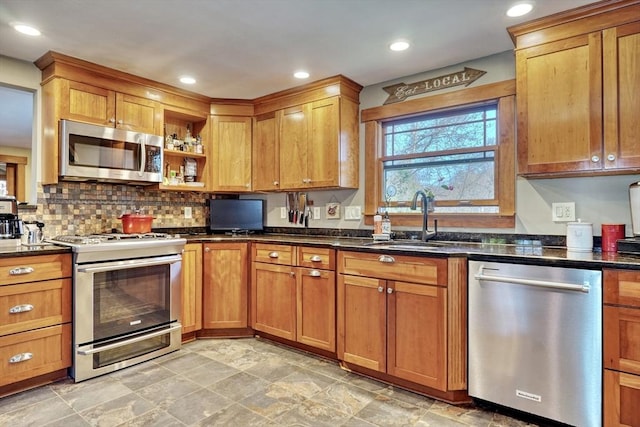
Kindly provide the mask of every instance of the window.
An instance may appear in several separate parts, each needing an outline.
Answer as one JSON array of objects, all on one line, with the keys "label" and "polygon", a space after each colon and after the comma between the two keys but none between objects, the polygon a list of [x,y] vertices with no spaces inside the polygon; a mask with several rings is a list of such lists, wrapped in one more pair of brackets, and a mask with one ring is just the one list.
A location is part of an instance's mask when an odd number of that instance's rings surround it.
[{"label": "window", "polygon": [[514,148],[515,128],[513,82],[509,81],[405,102],[400,109],[398,104],[363,110],[362,117],[365,122],[366,164],[366,214],[372,214],[381,208],[387,207],[395,225],[420,225],[420,212],[410,210],[411,200],[418,189],[435,197],[435,215],[441,226],[514,227],[515,161]]}]

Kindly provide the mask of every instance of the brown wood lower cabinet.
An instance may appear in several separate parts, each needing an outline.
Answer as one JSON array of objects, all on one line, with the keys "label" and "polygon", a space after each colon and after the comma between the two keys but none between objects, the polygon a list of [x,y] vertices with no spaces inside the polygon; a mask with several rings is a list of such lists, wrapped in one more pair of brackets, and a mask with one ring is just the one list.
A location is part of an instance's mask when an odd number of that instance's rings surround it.
[{"label": "brown wood lower cabinet", "polygon": [[447,400],[467,399],[466,390],[466,258],[438,258],[386,255],[341,251],[337,254],[339,271],[337,299],[338,339],[337,352],[339,358],[352,368],[362,367],[369,371],[377,372],[445,393],[437,395]]},{"label": "brown wood lower cabinet", "polygon": [[203,279],[202,272],[203,267],[202,248],[202,243],[186,244],[182,257],[182,308],[181,319],[183,339],[193,339],[193,336],[184,334],[191,334],[202,329],[202,283]]},{"label": "brown wood lower cabinet", "polygon": [[248,243],[205,243],[203,258],[204,265],[203,296],[203,329],[246,329],[248,325]]},{"label": "brown wood lower cabinet", "polygon": [[604,423],[606,427],[621,426],[640,426],[640,271],[610,270],[604,269],[604,276],[604,380]]},{"label": "brown wood lower cabinet", "polygon": [[253,245],[251,309],[252,326],[255,330],[291,341],[296,342],[333,353],[336,347],[335,316],[335,250],[326,248],[297,247],[286,245],[271,245],[258,243]]},{"label": "brown wood lower cabinet", "polygon": [[59,254],[8,258],[0,259],[0,361],[0,396],[12,393],[63,378],[67,377],[67,368],[71,366],[71,313],[72,303],[71,254]]}]

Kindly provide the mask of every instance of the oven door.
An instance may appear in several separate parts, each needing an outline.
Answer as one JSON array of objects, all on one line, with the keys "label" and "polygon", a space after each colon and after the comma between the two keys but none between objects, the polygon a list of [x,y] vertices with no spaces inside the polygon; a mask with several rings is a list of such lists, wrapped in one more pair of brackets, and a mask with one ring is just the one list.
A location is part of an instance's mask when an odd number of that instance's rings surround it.
[{"label": "oven door", "polygon": [[77,265],[75,269],[74,299],[74,376],[77,381],[160,355],[178,348],[180,344],[181,327],[178,319],[180,310],[181,254],[157,257]]}]

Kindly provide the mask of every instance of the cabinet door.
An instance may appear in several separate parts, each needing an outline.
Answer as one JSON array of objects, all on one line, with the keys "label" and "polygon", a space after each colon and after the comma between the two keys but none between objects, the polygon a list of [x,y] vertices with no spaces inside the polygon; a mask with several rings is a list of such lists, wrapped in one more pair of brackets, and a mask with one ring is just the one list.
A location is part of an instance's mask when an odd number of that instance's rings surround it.
[{"label": "cabinet door", "polygon": [[382,372],[386,372],[386,290],[385,281],[372,278],[345,275],[341,274],[338,279],[338,339],[337,346],[339,359],[360,366]]},{"label": "cabinet door", "polygon": [[115,127],[121,129],[151,134],[158,135],[163,135],[163,109],[160,103],[148,99],[126,94],[116,93],[116,116]]},{"label": "cabinet door", "polygon": [[604,310],[604,367],[640,375],[640,308],[617,307],[605,305]]},{"label": "cabinet door", "polygon": [[306,186],[307,172],[307,150],[308,128],[308,116],[309,104],[302,105],[288,108],[283,111],[280,124],[279,141],[280,146],[279,150],[280,178],[280,183],[281,189],[299,189]]},{"label": "cabinet door", "polygon": [[516,52],[518,121],[518,157],[519,173],[527,174],[572,172],[602,169],[603,164],[602,153],[602,66],[601,33],[594,33],[520,50]]},{"label": "cabinet door", "polygon": [[279,115],[281,111],[263,114],[254,118],[253,150],[252,161],[253,165],[252,170],[253,191],[259,191],[280,190],[280,177],[279,172],[280,166],[278,138]]},{"label": "cabinet door", "polygon": [[339,98],[335,97],[311,103],[309,111],[309,133],[307,145],[307,180],[306,184],[311,187],[317,188],[337,186],[339,182],[340,172],[339,167],[339,145],[340,131]]},{"label": "cabinet door", "polygon": [[251,169],[252,165],[251,140],[251,118],[247,117],[221,116],[212,116],[212,147],[210,172],[211,182],[211,188],[215,191],[245,192],[251,190]]},{"label": "cabinet door", "polygon": [[603,44],[604,66],[603,74],[604,90],[604,142],[605,168],[611,169],[636,168],[640,167],[640,122],[638,118],[640,114],[640,80],[638,76],[640,72],[640,21],[630,24],[611,29],[603,30]]},{"label": "cabinet door", "polygon": [[115,126],[115,108],[116,104],[114,91],[101,88],[82,83],[66,80],[61,80],[61,88],[62,92],[60,100],[61,104],[61,118],[106,126]]},{"label": "cabinet door", "polygon": [[446,311],[446,288],[402,282],[387,281],[388,303],[388,318],[387,322],[388,352],[387,373],[410,381],[441,390],[447,391],[447,380]]},{"label": "cabinet door", "polygon": [[248,283],[247,258],[248,252],[247,243],[218,243],[204,245],[204,276],[203,299],[203,328],[208,329],[241,328],[246,328],[248,323]]},{"label": "cabinet door", "polygon": [[293,341],[296,339],[296,279],[294,270],[291,266],[253,262],[252,269],[251,291],[252,325],[253,329],[267,333]]},{"label": "cabinet door", "polygon": [[181,315],[182,333],[189,333],[202,329],[202,267],[203,263],[202,254],[202,244],[185,244],[182,260],[182,311]]},{"label": "cabinet door", "polygon": [[315,269],[299,268],[297,272],[297,342],[305,344],[329,351],[335,351],[335,337],[336,333],[335,310],[336,299],[335,286],[335,273],[331,271]]},{"label": "cabinet door", "polygon": [[606,369],[604,372],[604,427],[635,427],[640,426],[640,385],[640,376],[632,375],[618,372]]}]

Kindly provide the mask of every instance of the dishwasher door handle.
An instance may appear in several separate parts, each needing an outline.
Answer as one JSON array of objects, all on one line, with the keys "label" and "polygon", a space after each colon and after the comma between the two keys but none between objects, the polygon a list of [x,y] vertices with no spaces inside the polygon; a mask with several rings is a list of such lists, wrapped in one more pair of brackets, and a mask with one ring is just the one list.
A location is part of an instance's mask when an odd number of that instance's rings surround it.
[{"label": "dishwasher door handle", "polygon": [[588,283],[582,284],[583,285],[540,280],[524,279],[487,275],[483,274],[484,266],[480,266],[478,273],[474,275],[475,279],[481,281],[487,281],[500,282],[509,284],[539,287],[551,289],[582,292],[587,294],[590,290],[590,287]]}]

